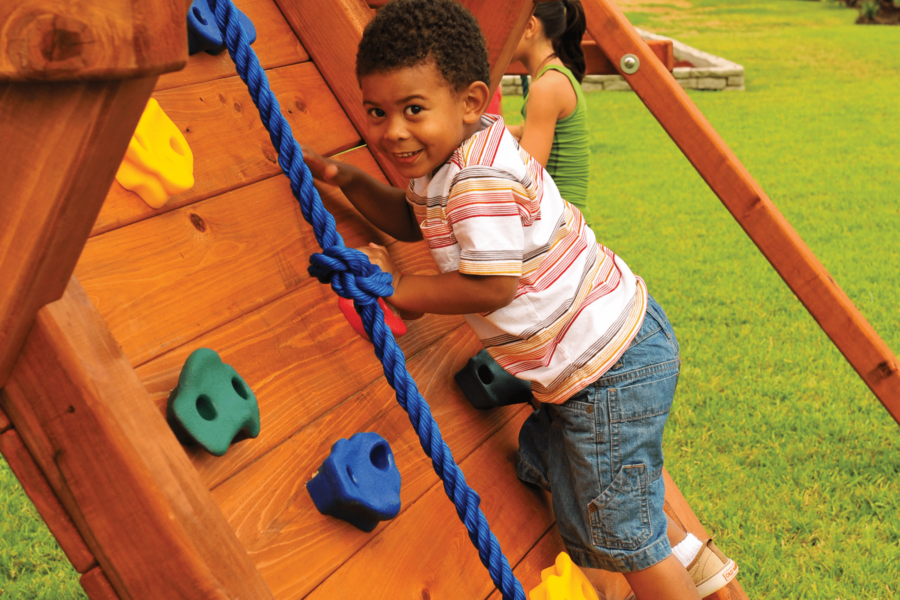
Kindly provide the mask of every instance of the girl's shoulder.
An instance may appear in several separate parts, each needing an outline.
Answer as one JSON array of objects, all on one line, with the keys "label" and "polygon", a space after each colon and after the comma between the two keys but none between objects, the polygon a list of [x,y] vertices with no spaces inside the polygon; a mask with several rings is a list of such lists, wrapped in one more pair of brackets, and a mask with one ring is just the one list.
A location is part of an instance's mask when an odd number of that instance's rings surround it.
[{"label": "girl's shoulder", "polygon": [[536,80],[531,83],[528,94],[528,108],[529,112],[538,106],[544,109],[564,116],[574,111],[577,104],[577,95],[568,77],[563,73],[554,69],[548,69]]}]

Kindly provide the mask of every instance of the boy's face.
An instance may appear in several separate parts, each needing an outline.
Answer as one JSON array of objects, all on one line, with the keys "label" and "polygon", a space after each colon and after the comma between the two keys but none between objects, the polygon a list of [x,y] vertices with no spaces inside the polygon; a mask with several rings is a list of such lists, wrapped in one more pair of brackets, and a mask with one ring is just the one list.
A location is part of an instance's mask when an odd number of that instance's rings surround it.
[{"label": "boy's face", "polygon": [[444,164],[463,141],[475,133],[481,115],[487,103],[488,86],[478,81],[455,93],[433,61],[429,60],[414,66],[361,77],[364,106],[367,112],[367,127],[371,139],[402,175],[408,178],[419,178],[431,173]]}]

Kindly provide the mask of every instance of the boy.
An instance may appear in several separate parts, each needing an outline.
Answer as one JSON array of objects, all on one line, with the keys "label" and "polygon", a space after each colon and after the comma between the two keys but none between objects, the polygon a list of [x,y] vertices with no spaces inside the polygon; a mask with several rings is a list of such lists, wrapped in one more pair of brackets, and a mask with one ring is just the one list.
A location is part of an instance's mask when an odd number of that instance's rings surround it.
[{"label": "boy", "polygon": [[374,245],[361,250],[394,278],[394,294],[387,300],[407,319],[425,312],[464,315],[494,359],[513,375],[531,381],[534,395],[542,404],[527,420],[521,432],[517,473],[521,480],[551,490],[559,530],[573,561],[581,566],[623,572],[639,599],[698,598],[725,585],[737,569],[710,542],[705,545],[668,523],[663,511],[662,432],[675,389],[679,365],[677,341],[664,313],[647,292],[646,285],[611,251],[599,244],[578,210],[563,200],[545,170],[516,144],[500,117],[481,115],[488,103],[489,70],[484,39],[474,17],[455,0],[396,0],[384,6],[366,28],[358,50],[357,67],[370,139],[401,174],[411,180],[407,192],[381,184],[360,170],[304,150],[304,158],[316,178],[339,187],[363,215],[377,227],[402,242],[425,239],[441,273],[432,277],[399,274],[385,249]]}]

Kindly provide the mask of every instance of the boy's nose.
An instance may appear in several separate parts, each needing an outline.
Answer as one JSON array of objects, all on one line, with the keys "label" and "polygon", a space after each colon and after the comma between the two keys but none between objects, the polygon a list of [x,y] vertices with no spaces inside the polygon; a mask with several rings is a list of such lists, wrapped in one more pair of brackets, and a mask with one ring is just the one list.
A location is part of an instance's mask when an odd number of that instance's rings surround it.
[{"label": "boy's nose", "polygon": [[392,119],[389,124],[386,134],[386,138],[391,141],[402,141],[408,138],[409,136],[407,129],[401,119]]}]

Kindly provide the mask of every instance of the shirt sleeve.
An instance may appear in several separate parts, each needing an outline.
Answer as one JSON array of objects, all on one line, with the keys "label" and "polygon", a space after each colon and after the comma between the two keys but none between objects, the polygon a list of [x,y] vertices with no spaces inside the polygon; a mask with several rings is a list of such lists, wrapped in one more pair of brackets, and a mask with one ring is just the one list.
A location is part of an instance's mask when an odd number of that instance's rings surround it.
[{"label": "shirt sleeve", "polygon": [[470,167],[460,171],[452,185],[446,209],[447,219],[460,246],[459,271],[464,274],[522,276],[524,247],[525,239],[519,198],[527,197],[523,186],[511,175],[499,169],[488,167]]}]

